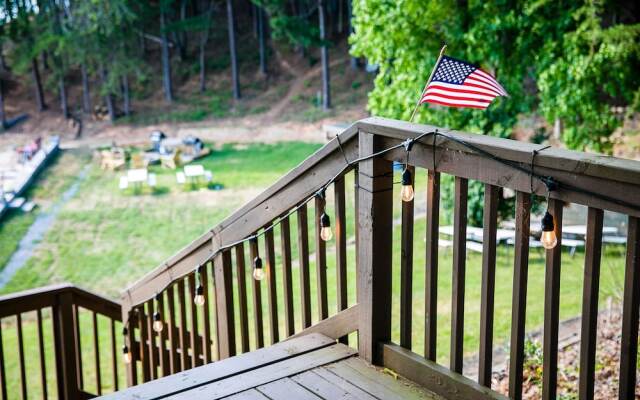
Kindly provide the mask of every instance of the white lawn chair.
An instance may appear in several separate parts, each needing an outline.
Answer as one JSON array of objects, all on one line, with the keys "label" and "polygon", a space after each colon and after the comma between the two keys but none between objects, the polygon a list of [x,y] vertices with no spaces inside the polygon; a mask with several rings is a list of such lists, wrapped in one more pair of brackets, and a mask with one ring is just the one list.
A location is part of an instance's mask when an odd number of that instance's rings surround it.
[{"label": "white lawn chair", "polygon": [[152,173],[151,173],[149,174],[148,175],[148,180],[147,182],[149,186],[153,188],[154,187],[157,185],[157,181],[156,174]]},{"label": "white lawn chair", "polygon": [[121,176],[119,182],[119,188],[120,190],[124,190],[128,188],[128,184],[129,184],[128,180],[126,176]]},{"label": "white lawn chair", "polygon": [[212,172],[208,170],[205,170],[204,173],[204,177],[206,182],[208,183],[212,181]]},{"label": "white lawn chair", "polygon": [[185,174],[182,172],[178,172],[177,171],[176,176],[177,183],[182,185],[185,184],[186,180]]}]

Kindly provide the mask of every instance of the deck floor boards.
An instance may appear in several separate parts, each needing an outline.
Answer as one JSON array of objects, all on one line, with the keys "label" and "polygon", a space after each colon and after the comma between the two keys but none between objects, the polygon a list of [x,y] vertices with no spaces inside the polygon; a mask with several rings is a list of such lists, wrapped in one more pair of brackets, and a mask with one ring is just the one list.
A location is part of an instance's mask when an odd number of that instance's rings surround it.
[{"label": "deck floor boards", "polygon": [[308,400],[330,399],[381,400],[393,399],[434,400],[439,398],[405,379],[395,379],[359,359],[356,350],[319,334],[310,334],[255,351],[182,372],[102,397],[111,400],[134,399],[178,399],[191,400],[195,399],[262,400],[289,400],[293,399]]}]

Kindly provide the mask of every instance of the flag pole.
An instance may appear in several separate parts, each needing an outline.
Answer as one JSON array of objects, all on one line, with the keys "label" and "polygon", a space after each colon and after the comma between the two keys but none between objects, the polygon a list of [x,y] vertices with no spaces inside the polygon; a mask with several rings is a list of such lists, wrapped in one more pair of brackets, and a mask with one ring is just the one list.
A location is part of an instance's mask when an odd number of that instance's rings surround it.
[{"label": "flag pole", "polygon": [[428,86],[432,79],[436,69],[440,62],[443,56],[447,46],[445,43],[441,49],[437,60],[429,76],[428,80],[427,80],[419,98],[415,106],[411,115],[409,123],[410,122],[412,122],[419,107],[421,103],[421,101]]}]

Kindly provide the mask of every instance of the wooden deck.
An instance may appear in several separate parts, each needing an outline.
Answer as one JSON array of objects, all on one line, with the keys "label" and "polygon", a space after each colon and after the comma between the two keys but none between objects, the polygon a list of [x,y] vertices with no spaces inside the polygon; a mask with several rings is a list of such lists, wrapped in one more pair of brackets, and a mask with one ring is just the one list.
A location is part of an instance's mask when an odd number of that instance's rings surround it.
[{"label": "wooden deck", "polygon": [[357,357],[357,351],[320,334],[310,334],[305,336],[278,343],[270,347],[247,353],[153,381],[102,397],[102,399],[197,399],[232,399],[236,400],[257,399],[287,400],[298,399],[416,399],[440,399],[402,377],[397,379],[376,369]]}]

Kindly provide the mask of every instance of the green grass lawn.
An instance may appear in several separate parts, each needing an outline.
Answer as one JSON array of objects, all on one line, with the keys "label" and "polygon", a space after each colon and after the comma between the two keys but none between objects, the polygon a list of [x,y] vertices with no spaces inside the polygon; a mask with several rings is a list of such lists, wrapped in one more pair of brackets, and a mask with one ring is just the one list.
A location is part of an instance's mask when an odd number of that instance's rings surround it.
[{"label": "green grass lawn", "polygon": [[[214,172],[214,181],[225,188],[219,191],[178,186],[175,182],[175,172],[155,167],[150,168],[159,177],[156,191],[145,189],[138,193],[130,189],[123,192],[118,189],[118,177],[122,172],[103,172],[93,163],[75,198],[64,206],[54,225],[30,260],[2,292],[10,292],[65,281],[117,298],[122,290],[252,198],[317,149],[318,145],[299,143],[282,143],[271,145],[224,145],[199,162]],[[501,246],[498,250],[495,309],[494,343],[501,346],[507,343],[511,326],[511,300],[513,265],[513,247]],[[424,320],[425,217],[417,214],[415,221],[413,299],[413,350],[423,353]],[[477,353],[480,317],[481,254],[468,251],[465,304],[465,354]],[[447,366],[449,349],[452,257],[450,249],[439,249],[437,360]],[[583,277],[584,252],[578,251],[573,257],[563,252],[560,309],[560,318],[568,318],[580,314]],[[541,327],[543,322],[544,253],[533,249],[530,255],[526,329],[530,331]],[[619,296],[623,277],[624,246],[607,246],[603,253],[600,300],[603,305],[606,298]],[[63,152],[62,157],[34,189],[34,193],[46,193],[55,198],[74,178],[75,174],[56,172],[55,168],[68,158],[61,166],[87,161],[86,153]],[[393,339],[399,342],[399,281],[400,225],[393,229]],[[355,304],[355,278],[354,209],[349,205],[347,215],[349,304]],[[300,299],[296,216],[291,216],[291,230],[293,265],[293,288],[296,329],[300,329]],[[309,205],[311,298],[314,322],[318,320],[314,234],[312,225],[314,210],[312,201]],[[280,254],[280,227],[275,227],[275,238],[280,338],[285,337],[283,288]],[[336,311],[335,249],[333,240],[327,246],[328,301],[330,315]],[[93,364],[90,317],[83,317],[81,327],[83,342],[83,358],[89,366]],[[4,349],[15,348],[15,319],[7,318],[2,321]],[[12,217],[2,229],[16,236],[30,223],[24,214]],[[424,209],[425,174],[419,173],[416,178],[416,210]],[[262,282],[262,294],[265,334],[265,343],[270,343],[267,292],[266,282]],[[35,349],[26,352],[29,375],[38,373],[38,357]],[[251,264],[247,252],[247,284],[250,321],[254,311],[251,305]],[[346,176],[347,204],[354,205],[353,173]],[[36,335],[32,316],[25,315],[25,335]],[[15,371],[17,362],[15,354],[5,351],[7,369]],[[394,219],[400,217],[399,186],[394,188]],[[88,366],[85,371],[87,388],[94,388],[95,372]],[[101,331],[101,347],[109,348],[110,340],[107,333]],[[328,193],[327,213],[333,215],[332,189]],[[9,380],[14,393],[18,394],[19,378]],[[104,371],[111,371],[107,356],[100,358]],[[103,388],[112,387],[112,380],[104,375]],[[250,339],[253,347],[254,333],[250,322]],[[260,238],[260,252],[264,255],[264,240]],[[37,380],[30,382],[33,391],[37,391]],[[445,224],[447,217],[444,211],[440,224]],[[52,366],[46,372],[54,379]],[[47,343],[47,352],[51,354],[51,345]]]}]

